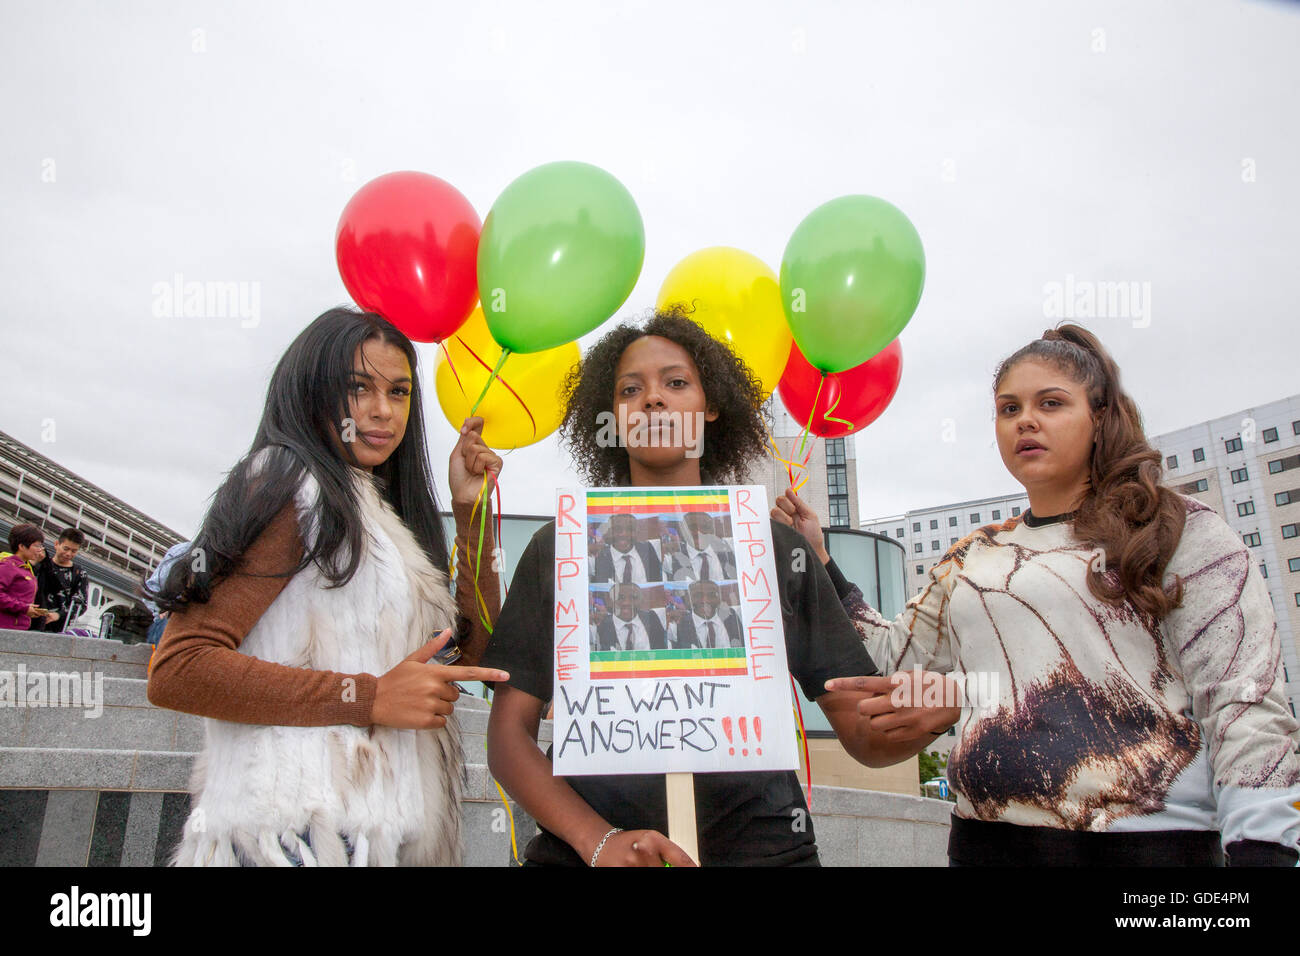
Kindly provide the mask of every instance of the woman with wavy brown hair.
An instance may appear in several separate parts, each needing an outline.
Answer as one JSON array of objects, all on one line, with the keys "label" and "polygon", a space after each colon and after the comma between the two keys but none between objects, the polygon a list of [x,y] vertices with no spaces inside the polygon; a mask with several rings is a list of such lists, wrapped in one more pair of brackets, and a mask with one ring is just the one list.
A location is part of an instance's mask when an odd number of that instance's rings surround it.
[{"label": "woman with wavy brown hair", "polygon": [[[1300,834],[1300,775],[1296,722],[1284,703],[1279,636],[1266,587],[1241,540],[1214,511],[1161,485],[1161,456],[1145,439],[1137,406],[1121,387],[1119,369],[1093,334],[1066,324],[1010,355],[994,378],[997,441],[1005,466],[1027,491],[1031,508],[1018,518],[982,528],[954,545],[930,573],[929,583],[896,620],[887,621],[859,599],[849,609],[872,657],[885,672],[911,668],[988,677],[978,685],[997,689],[964,709],[947,772],[957,798],[948,852],[953,865],[1044,864],[1208,865],[1229,863],[1295,865]],[[816,516],[789,494],[773,513],[812,537]],[[853,678],[831,681],[832,689],[857,686]]]}]

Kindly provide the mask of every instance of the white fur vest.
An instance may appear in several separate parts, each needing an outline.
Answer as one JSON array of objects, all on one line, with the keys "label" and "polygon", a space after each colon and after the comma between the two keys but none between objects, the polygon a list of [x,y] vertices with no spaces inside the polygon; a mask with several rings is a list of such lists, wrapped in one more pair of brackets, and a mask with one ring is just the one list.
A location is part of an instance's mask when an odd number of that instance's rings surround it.
[{"label": "white fur vest", "polygon": [[[241,860],[259,865],[348,865],[347,841],[353,850],[352,865],[460,865],[460,819],[463,761],[458,725],[453,714],[443,729],[423,731],[348,726],[304,727],[252,725],[206,719],[206,748],[196,761],[192,782],[192,811],[174,861],[176,865],[238,865]],[[353,577],[345,586],[331,590],[314,563],[293,577],[239,646],[240,653],[296,667],[381,676],[447,626],[455,626],[456,608],[445,571],[433,567],[409,530],[377,492],[370,474],[355,469],[366,550]],[[295,496],[300,528],[307,547],[314,541],[318,485],[309,475]]]}]

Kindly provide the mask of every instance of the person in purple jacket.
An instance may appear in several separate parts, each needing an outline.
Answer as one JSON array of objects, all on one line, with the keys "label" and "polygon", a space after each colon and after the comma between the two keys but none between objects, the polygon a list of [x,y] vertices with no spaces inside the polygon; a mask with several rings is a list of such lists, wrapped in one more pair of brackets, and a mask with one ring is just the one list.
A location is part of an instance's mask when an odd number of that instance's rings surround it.
[{"label": "person in purple jacket", "polygon": [[44,558],[43,534],[33,524],[18,524],[9,531],[8,544],[11,553],[0,562],[0,628],[25,630],[30,629],[32,618],[47,618],[47,612],[33,604],[37,589],[37,580],[31,566]]}]

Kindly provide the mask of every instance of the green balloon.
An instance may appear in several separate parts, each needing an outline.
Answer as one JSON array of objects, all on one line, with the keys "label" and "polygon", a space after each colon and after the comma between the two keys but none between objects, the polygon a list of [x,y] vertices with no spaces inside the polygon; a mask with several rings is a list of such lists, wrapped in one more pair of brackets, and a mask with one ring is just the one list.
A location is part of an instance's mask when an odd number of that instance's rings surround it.
[{"label": "green balloon", "polygon": [[844,371],[866,362],[894,340],[912,317],[922,293],[926,262],[920,236],[910,221],[896,206],[876,197],[857,195],[837,198],[818,207],[799,224],[786,246],[779,275],[784,309],[796,343],[810,364],[826,373]]},{"label": "green balloon", "polygon": [[636,284],[644,259],[645,237],[642,219],[630,192],[613,176],[595,166],[566,160],[537,167],[510,183],[491,208],[480,235],[477,264],[480,298],[487,324],[495,340],[506,350],[524,353],[546,350],[577,339],[607,320],[626,300]]}]

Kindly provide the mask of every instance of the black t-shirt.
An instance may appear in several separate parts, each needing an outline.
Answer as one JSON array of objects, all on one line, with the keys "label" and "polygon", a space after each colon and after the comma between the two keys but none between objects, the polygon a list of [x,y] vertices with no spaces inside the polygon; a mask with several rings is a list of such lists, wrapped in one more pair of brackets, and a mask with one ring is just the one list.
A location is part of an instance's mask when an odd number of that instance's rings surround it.
[{"label": "black t-shirt", "polygon": [[[694,780],[700,861],[705,865],[784,865],[814,861],[816,850],[814,831],[795,772],[695,773]],[[771,524],[789,670],[810,700],[823,695],[825,681],[835,677],[870,675],[879,673],[844,611],[830,577],[802,537],[785,525]],[[546,702],[553,695],[554,521],[535,533],[514,572],[509,591],[481,665],[508,670],[511,686]],[[667,834],[666,789],[663,775],[569,776],[564,780],[603,818],[621,829],[652,829]],[[525,857],[536,864],[586,865],[567,843],[543,829],[527,848]]]},{"label": "black t-shirt", "polygon": [[66,611],[70,605],[75,594],[79,592],[84,575],[74,564],[66,567],[54,563],[52,557],[46,556],[38,565],[37,569],[38,586],[38,605],[48,610]]}]

